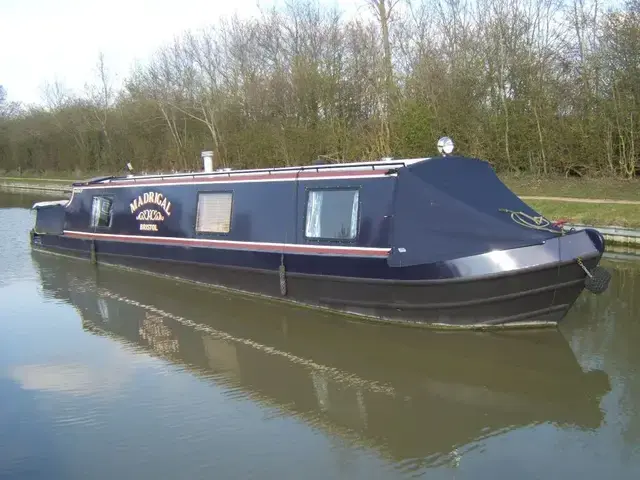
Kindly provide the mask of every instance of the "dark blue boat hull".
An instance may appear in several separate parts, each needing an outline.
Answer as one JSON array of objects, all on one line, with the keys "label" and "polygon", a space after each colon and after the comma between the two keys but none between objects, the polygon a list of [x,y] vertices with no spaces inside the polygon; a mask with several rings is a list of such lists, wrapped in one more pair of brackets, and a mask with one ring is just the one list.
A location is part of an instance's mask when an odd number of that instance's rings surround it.
[{"label": "dark blue boat hull", "polygon": [[581,231],[552,239],[537,245],[471,256],[449,261],[401,268],[388,266],[386,258],[355,257],[309,254],[286,254],[246,250],[149,244],[137,244],[133,242],[74,238],[67,235],[33,234],[32,244],[34,248],[75,256],[105,264],[134,268],[156,274],[205,284],[365,317],[379,321],[424,326],[470,328],[509,327],[532,327],[556,325],[565,315],[585,287],[586,274],[575,258],[581,258],[586,268],[592,269],[599,263],[603,249],[593,232]]}]

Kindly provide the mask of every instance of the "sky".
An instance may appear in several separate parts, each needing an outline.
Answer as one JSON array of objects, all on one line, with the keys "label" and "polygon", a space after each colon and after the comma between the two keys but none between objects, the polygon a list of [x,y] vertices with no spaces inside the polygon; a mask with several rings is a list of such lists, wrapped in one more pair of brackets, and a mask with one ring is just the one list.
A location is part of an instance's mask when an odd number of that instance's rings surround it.
[{"label": "sky", "polygon": [[[59,81],[70,90],[83,91],[85,84],[94,80],[99,53],[103,52],[106,63],[116,86],[127,76],[136,61],[145,61],[159,48],[187,29],[197,29],[216,23],[221,18],[236,13],[241,16],[259,15],[259,10],[284,5],[284,0],[29,0],[0,0],[0,84],[6,89],[8,100],[32,104],[44,103],[43,91],[45,84]],[[365,0],[327,0],[323,3],[337,6],[348,14],[363,4]]]}]

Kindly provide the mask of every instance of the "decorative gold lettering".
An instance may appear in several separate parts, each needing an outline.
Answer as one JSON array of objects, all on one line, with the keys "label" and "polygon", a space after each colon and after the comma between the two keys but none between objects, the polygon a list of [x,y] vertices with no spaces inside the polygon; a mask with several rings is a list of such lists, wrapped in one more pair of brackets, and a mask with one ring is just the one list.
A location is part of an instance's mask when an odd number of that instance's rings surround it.
[{"label": "decorative gold lettering", "polygon": [[142,231],[158,231],[158,226],[155,224],[140,224],[140,225],[139,229]]},{"label": "decorative gold lettering", "polygon": [[[166,216],[171,216],[171,203],[163,194],[159,192],[152,192],[146,192],[139,196],[130,203],[130,209],[132,214],[138,210],[144,205],[152,204],[157,206],[161,208]],[[164,220],[164,216],[162,216],[162,220]]]}]

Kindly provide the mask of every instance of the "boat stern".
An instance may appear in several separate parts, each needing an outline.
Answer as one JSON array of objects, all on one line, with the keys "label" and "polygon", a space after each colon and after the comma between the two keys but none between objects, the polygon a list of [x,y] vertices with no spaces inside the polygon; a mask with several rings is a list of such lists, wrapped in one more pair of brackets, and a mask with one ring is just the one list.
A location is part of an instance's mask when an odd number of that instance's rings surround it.
[{"label": "boat stern", "polygon": [[45,201],[35,203],[31,208],[36,211],[36,216],[34,226],[30,232],[31,245],[38,243],[39,236],[44,235],[63,235],[66,216],[66,207],[69,202],[68,198],[63,200]]}]

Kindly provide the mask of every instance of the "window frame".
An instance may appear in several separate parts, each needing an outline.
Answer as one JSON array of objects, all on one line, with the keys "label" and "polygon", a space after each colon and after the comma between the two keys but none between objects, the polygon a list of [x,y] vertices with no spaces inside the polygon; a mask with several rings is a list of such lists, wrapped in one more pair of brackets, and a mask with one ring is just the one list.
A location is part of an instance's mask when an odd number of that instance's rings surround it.
[{"label": "window frame", "polygon": [[[111,194],[98,194],[91,196],[91,201],[89,211],[89,228],[94,230],[108,230],[112,228],[114,216],[115,204],[115,195]],[[92,225],[93,215],[93,205],[96,198],[105,198],[110,200],[111,202],[109,210],[109,224],[106,226],[102,226],[98,225],[94,226]]]},{"label": "window frame", "polygon": [[[305,241],[315,243],[353,244],[357,242],[360,234],[362,213],[361,209],[362,205],[362,199],[361,195],[362,185],[350,185],[348,186],[336,186],[314,187],[305,187],[305,201],[303,205],[303,211],[302,234]],[[333,191],[351,191],[358,192],[358,200],[356,224],[356,234],[351,238],[319,237],[309,237],[306,233],[307,228],[308,210],[310,195],[312,191],[328,192]]]},{"label": "window frame", "polygon": [[[200,236],[226,236],[230,235],[233,229],[234,202],[235,194],[234,189],[229,189],[227,190],[198,190],[196,197],[196,206],[193,226],[195,235]],[[199,202],[201,195],[209,195],[212,194],[231,194],[231,206],[229,212],[229,230],[225,232],[198,231],[199,208],[200,202]]]}]

